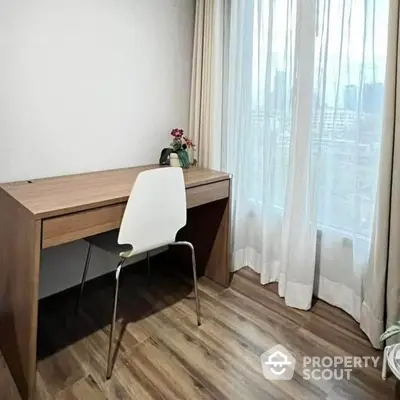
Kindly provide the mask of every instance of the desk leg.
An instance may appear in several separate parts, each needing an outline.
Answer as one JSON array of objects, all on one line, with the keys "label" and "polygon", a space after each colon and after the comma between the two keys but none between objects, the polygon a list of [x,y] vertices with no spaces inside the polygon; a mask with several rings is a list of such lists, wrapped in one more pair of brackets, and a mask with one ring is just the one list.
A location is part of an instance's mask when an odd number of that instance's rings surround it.
[{"label": "desk leg", "polygon": [[213,211],[220,217],[219,224],[217,227],[216,233],[210,252],[207,263],[205,266],[204,275],[222,285],[226,287],[229,285],[230,277],[231,258],[230,245],[230,204],[229,199],[225,199],[214,205]]},{"label": "desk leg", "polygon": [[21,396],[25,400],[30,400],[34,398],[35,389],[37,346],[38,287],[41,239],[41,221],[35,220],[30,212],[0,189],[0,326],[0,348],[7,363]]},{"label": "desk leg", "polygon": [[[182,241],[186,240],[191,242],[194,246],[196,254],[197,268],[199,275],[204,275],[215,281],[225,287],[229,286],[231,257],[230,250],[230,202],[228,198],[189,209],[187,224],[177,235],[177,240]],[[184,266],[186,271],[190,271],[190,254],[182,249],[171,249],[171,263],[176,265],[177,261]]]}]

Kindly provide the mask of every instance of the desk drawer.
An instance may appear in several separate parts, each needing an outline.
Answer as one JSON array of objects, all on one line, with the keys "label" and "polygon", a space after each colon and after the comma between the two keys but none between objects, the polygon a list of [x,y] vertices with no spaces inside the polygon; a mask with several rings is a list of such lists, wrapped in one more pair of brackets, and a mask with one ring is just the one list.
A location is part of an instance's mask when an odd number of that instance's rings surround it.
[{"label": "desk drawer", "polygon": [[186,190],[187,194],[187,208],[190,208],[205,204],[225,198],[228,198],[230,194],[230,180],[226,180],[222,181],[193,187]]},{"label": "desk drawer", "polygon": [[93,209],[57,217],[46,219],[43,221],[42,234],[42,248],[50,247],[80,239],[97,234],[119,228],[120,226],[126,203],[119,204]]},{"label": "desk drawer", "polygon": [[[46,248],[55,246],[119,228],[121,223],[126,203],[119,203],[121,204],[112,205],[56,217],[43,220],[42,235],[42,248]],[[193,187],[186,190],[188,208],[194,207],[229,197],[229,180],[225,180],[219,182]]]}]

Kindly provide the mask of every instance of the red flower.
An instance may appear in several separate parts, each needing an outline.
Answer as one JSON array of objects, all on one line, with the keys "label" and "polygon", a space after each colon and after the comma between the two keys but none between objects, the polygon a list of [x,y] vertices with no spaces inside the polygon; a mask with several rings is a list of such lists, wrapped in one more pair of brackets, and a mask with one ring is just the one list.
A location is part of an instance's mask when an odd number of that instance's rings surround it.
[{"label": "red flower", "polygon": [[178,129],[176,128],[171,131],[171,135],[175,138],[180,138],[182,137],[184,132],[183,131],[182,129]]}]

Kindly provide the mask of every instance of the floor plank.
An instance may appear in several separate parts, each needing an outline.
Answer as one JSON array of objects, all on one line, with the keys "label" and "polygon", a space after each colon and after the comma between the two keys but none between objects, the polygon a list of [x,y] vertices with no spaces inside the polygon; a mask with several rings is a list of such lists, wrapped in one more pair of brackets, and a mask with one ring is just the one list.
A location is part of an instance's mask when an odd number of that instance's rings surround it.
[{"label": "floor plank", "polygon": [[60,393],[56,396],[56,400],[78,400],[82,399],[89,400],[107,400],[106,396],[102,392],[100,388],[93,378],[90,375],[78,381],[65,390]]},{"label": "floor plank", "polygon": [[[288,308],[278,295],[276,284],[260,286],[258,275],[246,267],[234,275],[230,288],[225,289],[205,278],[199,278],[201,302],[202,326],[197,326],[192,281],[185,276],[176,275],[171,267],[155,266],[150,284],[146,278],[146,269],[136,266],[122,270],[116,334],[117,342],[113,374],[110,380],[105,379],[114,279],[112,274],[87,283],[80,312],[75,316],[74,307],[78,292],[75,288],[40,301],[38,347],[37,400],[98,399],[181,400],[192,399],[216,400],[301,399],[396,399],[396,383],[393,377],[384,382],[380,376],[381,362],[377,367],[355,368],[349,380],[304,380],[302,362],[304,356],[381,356],[380,352],[373,349],[355,321],[343,311],[317,300],[309,312]],[[267,381],[262,374],[261,354],[277,344],[284,345],[297,361],[293,379],[286,381]],[[4,361],[0,355],[0,400],[18,400],[19,396]]]},{"label": "floor plank", "polygon": [[17,399],[19,398],[18,391],[7,367],[4,359],[0,352],[0,400]]}]

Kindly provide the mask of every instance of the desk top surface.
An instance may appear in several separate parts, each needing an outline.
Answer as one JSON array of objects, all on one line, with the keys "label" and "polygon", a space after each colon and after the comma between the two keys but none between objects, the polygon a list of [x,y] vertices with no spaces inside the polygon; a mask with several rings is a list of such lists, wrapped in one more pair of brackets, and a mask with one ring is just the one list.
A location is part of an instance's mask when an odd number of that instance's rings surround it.
[{"label": "desk top surface", "polygon": [[[127,201],[136,178],[140,172],[159,167],[156,165],[144,166],[64,176],[0,184],[1,188],[23,205],[34,215],[36,219],[47,218],[84,210]],[[185,182],[186,188],[202,185],[229,179],[230,175],[226,173],[202,168],[194,167],[184,171]]]}]

